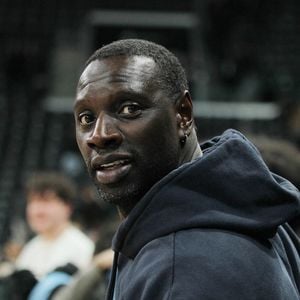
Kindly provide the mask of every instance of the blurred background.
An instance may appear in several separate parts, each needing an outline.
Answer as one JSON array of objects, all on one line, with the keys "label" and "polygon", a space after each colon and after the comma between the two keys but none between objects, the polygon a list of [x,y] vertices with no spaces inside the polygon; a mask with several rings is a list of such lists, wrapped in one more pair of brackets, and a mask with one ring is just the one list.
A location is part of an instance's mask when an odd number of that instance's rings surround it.
[{"label": "blurred background", "polygon": [[300,1],[294,0],[277,1],[269,0],[191,0],[153,1],[89,0],[83,1],[71,0],[0,0],[0,7],[0,181],[0,246],[17,231],[16,226],[10,226],[17,216],[23,216],[25,201],[22,188],[25,179],[33,170],[60,170],[68,174],[86,191],[89,180],[75,142],[72,107],[77,81],[85,60],[99,47],[116,39],[136,37],[152,40],[166,46],[178,56],[187,71],[194,103],[200,141],[220,133],[229,127],[238,129],[247,135],[265,135],[272,139],[285,140],[299,150],[300,144]]}]

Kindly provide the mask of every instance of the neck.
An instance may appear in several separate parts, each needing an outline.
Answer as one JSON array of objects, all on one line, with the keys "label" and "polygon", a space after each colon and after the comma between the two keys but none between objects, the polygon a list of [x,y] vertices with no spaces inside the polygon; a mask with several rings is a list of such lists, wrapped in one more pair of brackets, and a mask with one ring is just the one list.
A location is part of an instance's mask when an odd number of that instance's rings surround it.
[{"label": "neck", "polygon": [[197,158],[202,156],[203,154],[199,144],[197,143],[199,142],[197,142],[192,153],[191,161]]}]

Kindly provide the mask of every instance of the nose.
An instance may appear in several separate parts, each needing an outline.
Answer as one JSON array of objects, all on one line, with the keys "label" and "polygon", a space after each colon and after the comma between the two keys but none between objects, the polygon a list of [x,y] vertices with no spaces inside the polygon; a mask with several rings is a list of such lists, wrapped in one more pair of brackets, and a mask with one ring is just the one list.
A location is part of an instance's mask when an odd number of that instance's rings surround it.
[{"label": "nose", "polygon": [[87,140],[88,145],[92,148],[96,149],[117,148],[122,142],[123,139],[122,134],[119,129],[115,123],[117,121],[108,115],[100,115],[96,120],[93,130]]}]

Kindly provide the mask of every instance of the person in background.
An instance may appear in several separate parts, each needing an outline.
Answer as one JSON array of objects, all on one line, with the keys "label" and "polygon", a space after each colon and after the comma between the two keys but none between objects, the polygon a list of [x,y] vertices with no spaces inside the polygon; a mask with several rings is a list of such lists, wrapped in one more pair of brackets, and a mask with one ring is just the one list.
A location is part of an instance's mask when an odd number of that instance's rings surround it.
[{"label": "person in background", "polygon": [[122,220],[114,237],[112,246],[115,253],[107,299],[154,300],[238,299],[249,300],[256,299],[265,300],[300,299],[300,245],[295,233],[286,223],[300,213],[300,194],[298,189],[285,179],[270,172],[254,145],[242,134],[235,130],[227,130],[221,135],[201,144],[198,143],[191,96],[184,70],[176,57],[164,47],[149,41],[134,39],[115,41],[99,49],[89,58],[79,79],[74,106],[77,142],[89,172],[99,192],[99,198],[117,206]]},{"label": "person in background", "polygon": [[[110,248],[111,243],[111,239],[119,221],[118,215],[113,211],[108,211],[98,203],[94,202],[94,193],[87,195],[85,189],[81,187],[79,195],[81,200],[86,200],[77,205],[76,211],[72,215],[72,221],[84,231],[94,238],[95,242],[95,246],[94,255],[91,262],[87,268],[79,271],[72,269],[72,265],[65,265],[57,268],[43,277],[31,287],[27,300],[97,300],[104,299],[113,259],[113,252]],[[88,206],[85,204],[93,204]],[[20,278],[21,274],[16,278]]]},{"label": "person in background", "polygon": [[[278,138],[272,138],[267,136],[261,135],[257,135],[255,136],[248,136],[251,140],[259,150],[264,160],[271,171],[277,174],[282,176],[290,181],[300,190],[300,152],[296,145],[290,141]],[[300,238],[300,215],[289,221],[289,223]]]},{"label": "person in background", "polygon": [[93,259],[92,263],[89,269],[84,272],[79,273],[74,276],[67,285],[61,287],[55,291],[50,299],[41,296],[39,300],[101,300],[105,299],[109,276],[108,276],[112,265],[113,259],[113,251],[110,249],[106,249],[97,254]]},{"label": "person in background", "polygon": [[91,261],[94,251],[94,243],[81,231],[73,225],[70,220],[76,194],[76,189],[74,183],[64,175],[56,172],[38,172],[28,179],[26,186],[26,196],[27,200],[26,207],[26,215],[29,226],[36,235],[24,247],[16,260],[16,268],[20,270],[23,269],[31,271],[38,279],[57,268],[70,263],[80,270],[87,268]]}]

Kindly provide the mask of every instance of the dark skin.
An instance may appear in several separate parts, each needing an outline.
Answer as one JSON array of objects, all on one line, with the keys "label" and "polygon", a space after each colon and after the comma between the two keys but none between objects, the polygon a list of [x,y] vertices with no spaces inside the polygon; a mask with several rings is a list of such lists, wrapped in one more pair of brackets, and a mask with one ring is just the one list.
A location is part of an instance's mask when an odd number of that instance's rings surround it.
[{"label": "dark skin", "polygon": [[[76,125],[76,137],[79,148],[88,168],[89,173],[97,187],[101,198],[117,206],[121,215],[125,218],[136,204],[153,185],[175,168],[201,155],[193,124],[192,109],[192,103],[188,91],[183,91],[181,97],[175,102],[167,97],[165,91],[155,84],[153,79],[157,74],[157,66],[152,58],[141,56],[125,57],[112,57],[91,62],[83,72],[79,81],[74,108],[74,113]],[[179,141],[185,135],[189,137],[184,145]]]}]

